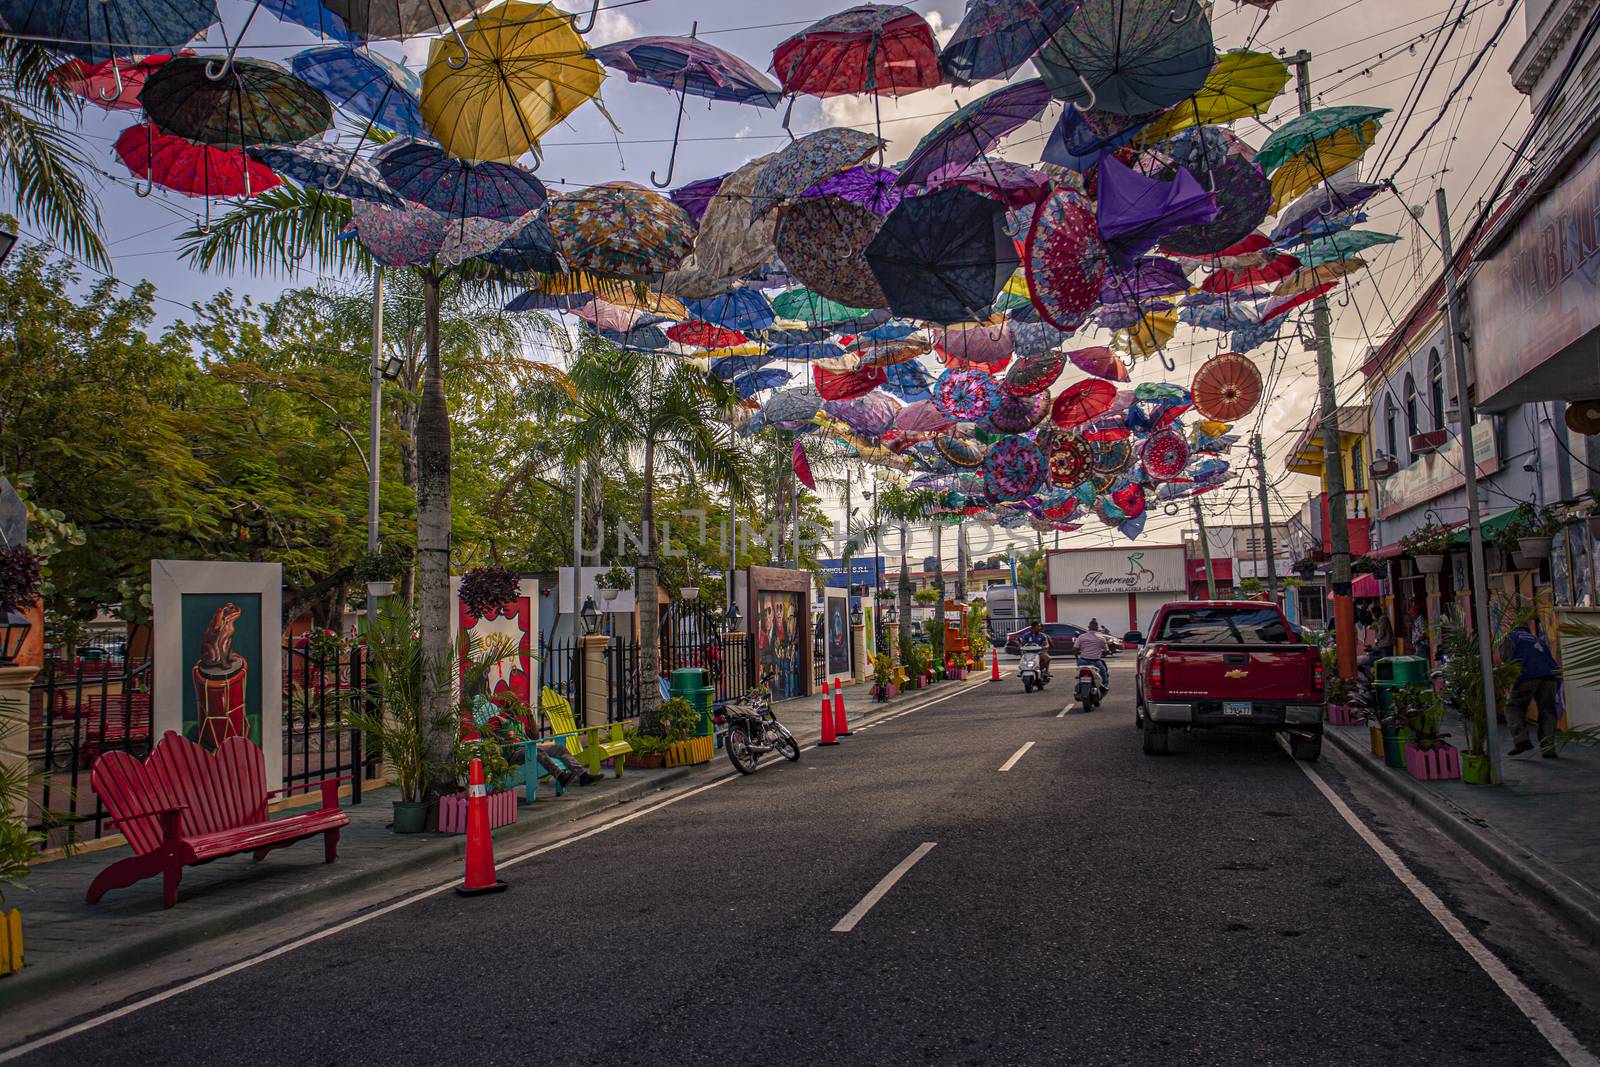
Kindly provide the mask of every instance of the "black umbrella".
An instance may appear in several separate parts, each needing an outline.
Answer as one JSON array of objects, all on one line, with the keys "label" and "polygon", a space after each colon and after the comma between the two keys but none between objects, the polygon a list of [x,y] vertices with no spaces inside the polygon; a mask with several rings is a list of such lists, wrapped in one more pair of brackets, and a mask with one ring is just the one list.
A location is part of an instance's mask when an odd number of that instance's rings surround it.
[{"label": "black umbrella", "polygon": [[866,261],[888,299],[889,308],[895,315],[941,323],[981,320],[989,316],[995,298],[1020,263],[1014,244],[1004,228],[1006,211],[1002,204],[967,189],[954,187],[923,196],[905,199],[891,212],[865,253]]},{"label": "black umbrella", "polygon": [[149,119],[161,130],[189,140],[225,148],[241,148],[265,144],[295,144],[320,135],[331,126],[332,108],[324,95],[280,65],[256,59],[236,58],[223,76],[215,80],[206,72],[215,57],[178,57],[168,61],[147,78],[139,99]]}]

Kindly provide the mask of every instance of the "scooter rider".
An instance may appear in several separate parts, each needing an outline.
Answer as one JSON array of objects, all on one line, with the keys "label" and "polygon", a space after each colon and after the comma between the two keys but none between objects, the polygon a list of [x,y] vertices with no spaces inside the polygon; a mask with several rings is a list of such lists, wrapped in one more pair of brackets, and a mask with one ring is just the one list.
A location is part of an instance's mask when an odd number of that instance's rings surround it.
[{"label": "scooter rider", "polygon": [[1042,625],[1036,620],[1022,636],[1019,641],[1020,648],[1037,648],[1040,655],[1040,671],[1045,677],[1049,675],[1051,640],[1049,635],[1043,631]]},{"label": "scooter rider", "polygon": [[1109,647],[1105,638],[1095,630],[1091,629],[1083,632],[1076,637],[1073,643],[1078,665],[1090,665],[1095,667],[1100,675],[1102,688],[1109,689],[1109,673],[1105,657]]}]

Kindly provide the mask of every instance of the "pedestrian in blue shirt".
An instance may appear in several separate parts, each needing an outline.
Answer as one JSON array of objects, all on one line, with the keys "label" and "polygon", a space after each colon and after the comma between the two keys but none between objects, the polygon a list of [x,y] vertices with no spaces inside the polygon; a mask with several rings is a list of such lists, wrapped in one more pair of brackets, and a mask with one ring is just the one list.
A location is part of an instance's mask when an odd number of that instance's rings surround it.
[{"label": "pedestrian in blue shirt", "polygon": [[1514,741],[1510,754],[1517,755],[1532,749],[1525,710],[1531,700],[1537,705],[1540,752],[1546,758],[1555,758],[1557,754],[1554,741],[1558,717],[1557,696],[1561,677],[1559,664],[1545,638],[1534,633],[1525,621],[1516,626],[1504,640],[1501,652],[1502,662],[1516,662],[1520,669],[1512,694],[1508,718]]}]

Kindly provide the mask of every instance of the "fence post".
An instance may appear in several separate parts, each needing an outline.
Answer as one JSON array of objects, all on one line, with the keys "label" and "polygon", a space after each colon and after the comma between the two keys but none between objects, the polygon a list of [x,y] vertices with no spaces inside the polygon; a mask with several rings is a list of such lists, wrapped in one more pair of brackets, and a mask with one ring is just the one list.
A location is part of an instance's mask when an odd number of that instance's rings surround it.
[{"label": "fence post", "polygon": [[[30,727],[29,718],[30,685],[39,668],[29,666],[0,666],[0,723],[9,720],[11,726],[0,735],[0,764],[23,773],[27,772]],[[11,817],[25,817],[27,801],[23,798],[19,810],[3,813]],[[48,720],[51,710],[47,707],[44,714]]]},{"label": "fence post", "polygon": [[604,726],[608,720],[607,706],[609,691],[606,651],[611,639],[604,635],[590,635],[580,638],[581,662],[581,683],[580,688],[584,726]]},{"label": "fence post", "polygon": [[[351,650],[351,690],[358,695],[354,699],[366,701],[368,711],[376,698],[375,691],[371,689],[372,679],[365,669],[365,646],[353,646]],[[352,730],[350,739],[351,751],[351,805],[360,805],[362,798],[362,784],[364,776],[363,737],[359,730]]]},{"label": "fence post", "polygon": [[851,640],[853,671],[853,678],[858,683],[863,683],[867,675],[867,647],[864,624],[857,624],[851,623]]}]

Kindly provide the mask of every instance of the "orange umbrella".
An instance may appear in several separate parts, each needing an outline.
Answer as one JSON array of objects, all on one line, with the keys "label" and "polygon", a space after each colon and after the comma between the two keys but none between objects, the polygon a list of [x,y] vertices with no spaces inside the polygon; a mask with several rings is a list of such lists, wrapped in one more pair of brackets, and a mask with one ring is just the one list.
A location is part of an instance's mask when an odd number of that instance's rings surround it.
[{"label": "orange umbrella", "polygon": [[1191,390],[1195,409],[1206,418],[1222,422],[1231,422],[1253,410],[1260,400],[1262,392],[1262,378],[1259,370],[1251,360],[1237,353],[1222,353],[1203,364],[1192,381]]}]

